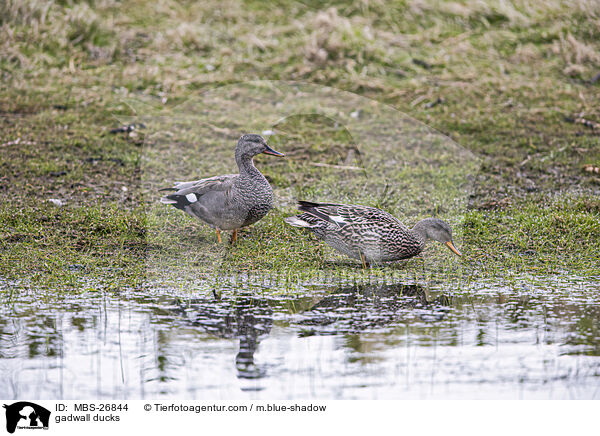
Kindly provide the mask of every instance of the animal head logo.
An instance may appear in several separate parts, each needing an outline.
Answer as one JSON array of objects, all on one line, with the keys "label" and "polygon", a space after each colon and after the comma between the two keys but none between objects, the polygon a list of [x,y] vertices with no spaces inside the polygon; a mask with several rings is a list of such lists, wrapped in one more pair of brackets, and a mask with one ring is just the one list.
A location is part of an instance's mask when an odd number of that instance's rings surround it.
[{"label": "animal head logo", "polygon": [[6,410],[6,428],[9,433],[14,433],[17,427],[21,428],[32,429],[42,428],[47,429],[49,425],[50,411],[34,403],[22,401],[24,402],[17,402],[10,405],[2,405]]}]

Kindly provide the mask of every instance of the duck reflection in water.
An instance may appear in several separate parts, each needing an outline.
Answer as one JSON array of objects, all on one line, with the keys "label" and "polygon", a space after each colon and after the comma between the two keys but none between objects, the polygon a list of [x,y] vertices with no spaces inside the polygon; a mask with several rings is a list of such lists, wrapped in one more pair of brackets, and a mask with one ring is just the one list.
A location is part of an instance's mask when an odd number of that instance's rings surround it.
[{"label": "duck reflection in water", "polygon": [[178,311],[188,319],[191,325],[198,327],[213,336],[225,339],[239,339],[239,350],[235,358],[235,362],[238,378],[247,379],[257,379],[266,376],[266,368],[257,365],[254,361],[254,355],[262,338],[269,334],[273,324],[273,311],[266,299],[260,299],[245,295],[239,296],[230,300],[222,300],[194,299],[180,302]]},{"label": "duck reflection in water", "polygon": [[444,294],[434,297],[421,285],[397,283],[399,284],[365,284],[341,287],[327,294],[303,314],[296,324],[303,329],[300,335],[359,333],[366,330],[379,329],[385,327],[391,327],[401,322],[406,322],[407,318],[414,317],[429,321],[440,321],[446,317],[451,303],[450,298]]},{"label": "duck reflection in water", "polygon": [[339,287],[325,292],[321,298],[315,295],[285,299],[271,299],[247,295],[238,295],[230,299],[193,299],[184,301],[178,300],[177,313],[187,319],[190,324],[213,336],[225,339],[239,339],[239,348],[235,358],[237,377],[241,379],[258,379],[267,376],[267,364],[256,365],[254,357],[260,343],[270,332],[273,325],[273,314],[275,310],[291,313],[291,325],[297,327],[299,336],[319,334],[356,333],[393,325],[403,321],[408,314],[421,310],[418,316],[427,318],[431,321],[442,320],[446,315],[451,301],[443,295],[433,299],[423,287],[417,285],[405,284],[379,285],[360,285]]}]

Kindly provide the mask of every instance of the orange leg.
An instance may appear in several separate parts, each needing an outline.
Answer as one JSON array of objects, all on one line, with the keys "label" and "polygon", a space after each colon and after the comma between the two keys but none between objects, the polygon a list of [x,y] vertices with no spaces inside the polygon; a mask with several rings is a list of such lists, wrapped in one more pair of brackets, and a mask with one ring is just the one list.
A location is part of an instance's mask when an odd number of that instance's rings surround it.
[{"label": "orange leg", "polygon": [[220,243],[222,242],[220,234],[220,230],[218,229],[216,229],[218,240],[219,244]]},{"label": "orange leg", "polygon": [[235,229],[232,234],[230,241],[231,244],[233,245],[237,240],[237,229]]},{"label": "orange leg", "polygon": [[368,262],[366,262],[366,258],[362,252],[360,252],[361,261],[363,269],[365,270],[366,269],[370,266]]}]

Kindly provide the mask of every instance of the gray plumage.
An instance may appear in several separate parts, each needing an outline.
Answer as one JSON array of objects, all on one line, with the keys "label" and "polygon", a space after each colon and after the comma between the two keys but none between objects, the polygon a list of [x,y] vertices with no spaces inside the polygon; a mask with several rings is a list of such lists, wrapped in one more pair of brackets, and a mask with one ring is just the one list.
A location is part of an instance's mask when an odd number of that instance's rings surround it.
[{"label": "gray plumage", "polygon": [[191,216],[201,220],[218,230],[234,230],[253,224],[265,216],[273,206],[273,191],[268,181],[253,164],[253,157],[260,153],[264,153],[279,156],[285,156],[270,148],[261,136],[253,134],[246,134],[239,139],[235,152],[235,157],[239,170],[239,174],[231,174],[216,176],[195,181],[175,183],[174,188],[169,188],[176,191],[160,199],[162,203],[171,205],[186,212]]},{"label": "gray plumage", "polygon": [[315,203],[300,201],[298,207],[302,214],[286,218],[285,221],[292,226],[308,228],[319,238],[338,251],[350,257],[368,262],[386,262],[410,258],[420,253],[424,248],[427,239],[433,239],[446,244],[455,254],[460,255],[452,241],[452,230],[447,223],[439,219],[431,218],[419,221],[411,230],[396,218],[387,212],[369,206],[322,203]]}]

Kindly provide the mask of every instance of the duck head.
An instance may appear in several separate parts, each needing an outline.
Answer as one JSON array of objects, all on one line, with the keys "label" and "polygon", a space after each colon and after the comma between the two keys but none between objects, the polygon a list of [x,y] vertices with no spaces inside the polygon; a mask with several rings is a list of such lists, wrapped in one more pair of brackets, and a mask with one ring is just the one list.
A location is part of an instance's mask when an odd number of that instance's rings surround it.
[{"label": "duck head", "polygon": [[449,249],[457,255],[460,256],[462,255],[454,245],[452,238],[452,230],[449,224],[442,220],[435,218],[428,218],[418,222],[413,228],[413,231],[417,232],[425,239],[431,239],[442,243],[448,246]]},{"label": "duck head", "polygon": [[236,158],[239,157],[245,159],[249,159],[261,153],[272,155],[283,158],[284,154],[274,150],[268,146],[264,138],[256,134],[244,134],[238,141],[236,149]]}]

